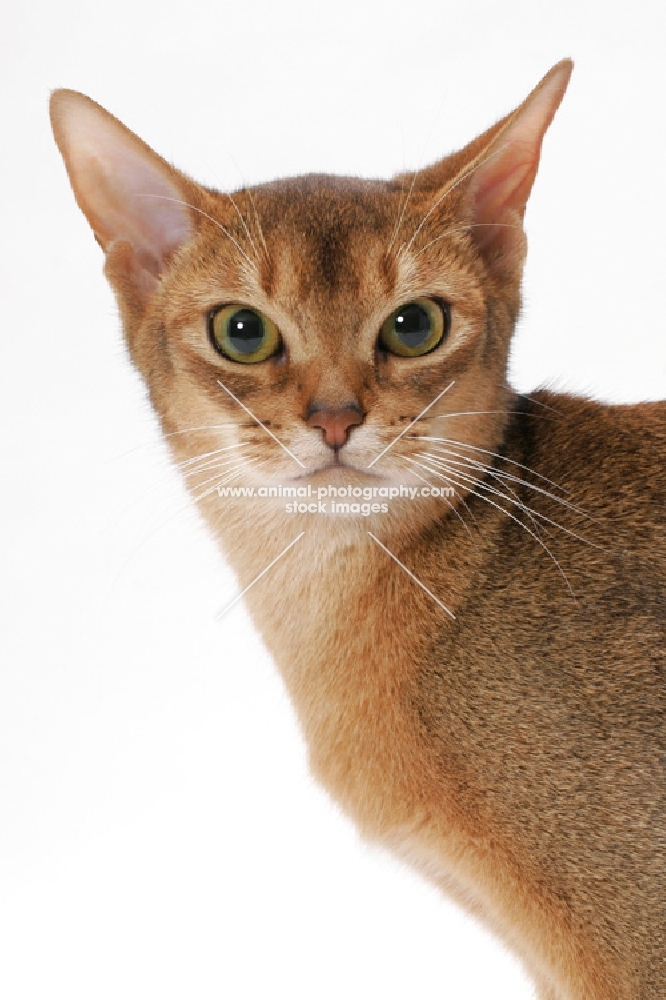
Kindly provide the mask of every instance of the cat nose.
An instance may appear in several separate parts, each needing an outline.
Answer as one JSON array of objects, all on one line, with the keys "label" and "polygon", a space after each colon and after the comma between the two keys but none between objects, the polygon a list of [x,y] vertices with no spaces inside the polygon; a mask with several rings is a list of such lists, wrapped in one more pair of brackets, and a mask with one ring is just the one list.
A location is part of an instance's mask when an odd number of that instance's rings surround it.
[{"label": "cat nose", "polygon": [[357,404],[351,404],[344,408],[334,410],[319,406],[314,402],[308,409],[308,415],[306,419],[308,426],[321,428],[327,445],[337,451],[347,442],[351,428],[362,423],[364,416]]}]

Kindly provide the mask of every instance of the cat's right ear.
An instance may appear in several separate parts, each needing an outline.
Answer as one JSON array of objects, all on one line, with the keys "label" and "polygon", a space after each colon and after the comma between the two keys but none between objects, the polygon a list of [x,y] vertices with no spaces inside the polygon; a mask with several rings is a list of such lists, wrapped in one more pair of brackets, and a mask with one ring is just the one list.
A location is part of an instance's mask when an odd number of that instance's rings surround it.
[{"label": "cat's right ear", "polygon": [[193,228],[191,211],[183,202],[187,200],[187,180],[113,116],[83,94],[69,90],[57,90],[52,95],[50,105],[51,122],[56,142],[64,160],[76,199],[107,256],[107,274],[119,292],[133,300],[134,307],[142,308],[150,296],[171,255],[191,237]]},{"label": "cat's right ear", "polygon": [[540,157],[542,141],[565,92],[573,66],[571,60],[565,59],[553,67],[519,107],[459,152],[422,173],[426,177],[431,173],[431,184],[436,185],[441,169],[449,174],[437,196],[435,207],[451,196],[461,201],[458,210],[491,273],[503,278],[517,273],[522,266],[526,246],[522,223],[528,197],[535,179]]}]

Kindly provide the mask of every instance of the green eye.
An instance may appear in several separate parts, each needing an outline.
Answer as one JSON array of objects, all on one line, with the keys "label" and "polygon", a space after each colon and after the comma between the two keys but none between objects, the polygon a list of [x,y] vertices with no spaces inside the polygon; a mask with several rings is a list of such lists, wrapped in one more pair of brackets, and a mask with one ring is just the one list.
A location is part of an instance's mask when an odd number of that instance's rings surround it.
[{"label": "green eye", "polygon": [[449,320],[448,308],[432,299],[420,298],[400,307],[382,325],[379,337],[379,344],[384,350],[402,357],[416,357],[429,353],[442,341],[448,332]]},{"label": "green eye", "polygon": [[244,363],[256,363],[264,361],[279,351],[282,343],[280,334],[276,326],[268,317],[253,309],[236,304],[221,307],[212,313],[209,322],[210,338],[213,345],[218,352],[233,361]]}]

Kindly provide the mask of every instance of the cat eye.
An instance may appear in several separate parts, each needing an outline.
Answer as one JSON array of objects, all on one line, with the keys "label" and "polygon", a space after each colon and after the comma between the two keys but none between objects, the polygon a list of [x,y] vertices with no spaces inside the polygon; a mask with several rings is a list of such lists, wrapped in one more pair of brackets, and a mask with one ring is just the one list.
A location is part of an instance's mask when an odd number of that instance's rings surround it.
[{"label": "cat eye", "polygon": [[379,345],[388,352],[402,357],[415,357],[424,355],[435,349],[442,341],[448,333],[450,322],[448,305],[435,299],[419,298],[400,307],[385,321],[381,328],[378,341]]},{"label": "cat eye", "polygon": [[209,332],[211,343],[218,352],[232,361],[244,363],[256,363],[264,361],[279,352],[282,342],[277,326],[268,317],[256,310],[237,304],[221,306],[210,314],[209,325]]}]

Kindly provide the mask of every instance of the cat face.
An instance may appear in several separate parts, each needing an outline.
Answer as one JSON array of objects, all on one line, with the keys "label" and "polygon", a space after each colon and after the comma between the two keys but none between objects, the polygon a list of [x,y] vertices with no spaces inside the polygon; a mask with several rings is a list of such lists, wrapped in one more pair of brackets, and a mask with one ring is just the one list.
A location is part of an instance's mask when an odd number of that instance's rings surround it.
[{"label": "cat face", "polygon": [[[310,175],[226,194],[204,189],[166,164],[128,130],[87,98],[64,90],[53,96],[53,126],[78,199],[107,255],[106,273],[118,296],[131,356],[143,375],[172,448],[196,496],[206,504],[221,484],[233,480],[245,486],[293,482],[371,484],[446,480],[452,487],[452,506],[462,501],[479,473],[469,461],[459,476],[439,472],[435,452],[445,442],[466,442],[482,453],[497,450],[506,422],[506,363],[510,337],[519,307],[519,286],[525,246],[521,219],[537,167],[542,137],[565,90],[571,66],[565,62],[554,68],[523,105],[460,152],[423,171],[384,182]],[[422,517],[432,516],[432,505],[422,505]]]},{"label": "cat face", "polygon": [[[218,238],[211,238],[216,226],[204,219],[199,233],[162,284],[153,315],[133,347],[144,369],[164,329],[155,402],[168,430],[224,423],[219,436],[226,446],[241,448],[248,479],[274,481],[331,472],[383,478],[405,478],[406,459],[425,447],[416,439],[435,427],[446,411],[497,409],[502,394],[496,359],[506,360],[508,324],[489,322],[495,304],[485,302],[482,264],[468,232],[440,216],[407,245],[424,217],[424,199],[416,199],[394,235],[406,192],[396,185],[318,177],[280,183],[234,195],[234,205],[221,195],[208,195],[205,211],[225,228]],[[248,319],[278,331],[278,348],[265,360],[236,360],[215,329],[220,313],[235,314],[249,311]],[[425,352],[401,357],[401,341],[381,335],[397,312],[397,319],[424,326]],[[318,421],[318,415],[349,411],[357,417],[337,441]],[[451,388],[371,469],[367,466],[453,381]],[[301,466],[238,404],[242,403],[301,462]],[[436,233],[444,237],[426,246]]]}]

